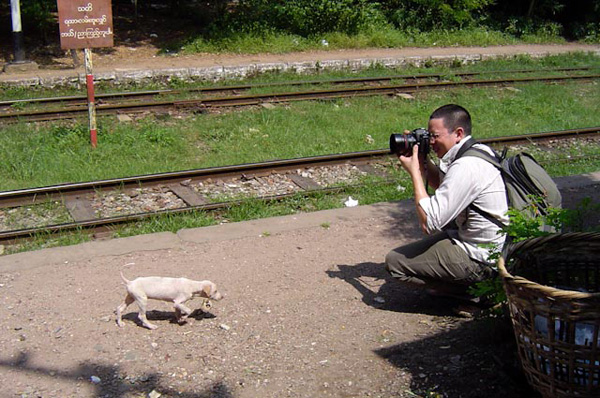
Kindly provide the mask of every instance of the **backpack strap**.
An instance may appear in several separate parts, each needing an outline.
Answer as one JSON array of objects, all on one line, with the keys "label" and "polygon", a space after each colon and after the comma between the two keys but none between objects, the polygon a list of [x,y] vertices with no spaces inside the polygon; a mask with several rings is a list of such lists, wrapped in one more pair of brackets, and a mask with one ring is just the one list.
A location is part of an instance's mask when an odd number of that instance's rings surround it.
[{"label": "backpack strap", "polygon": [[490,163],[502,172],[502,167],[501,163],[503,159],[495,151],[493,155],[483,149],[474,147],[470,147],[460,155],[465,155],[477,157],[485,160]]},{"label": "backpack strap", "polygon": [[506,225],[496,218],[494,217],[489,213],[481,209],[473,203],[471,203],[468,207],[472,208],[473,210],[500,228],[502,228],[506,226]]},{"label": "backpack strap", "polygon": [[475,144],[477,144],[477,142],[474,138],[470,137],[469,137],[459,150],[454,160],[458,159],[463,156],[466,151],[470,149]]},{"label": "backpack strap", "polygon": [[[486,161],[491,164],[499,170],[504,179],[504,174],[502,169],[501,162],[502,158],[495,151],[493,155],[482,149],[473,147],[477,142],[472,138],[469,139],[458,152],[455,160],[465,155],[477,157]],[[501,221],[494,217],[489,213],[481,209],[472,202],[468,207],[469,207],[482,216],[500,228],[506,227]]]}]

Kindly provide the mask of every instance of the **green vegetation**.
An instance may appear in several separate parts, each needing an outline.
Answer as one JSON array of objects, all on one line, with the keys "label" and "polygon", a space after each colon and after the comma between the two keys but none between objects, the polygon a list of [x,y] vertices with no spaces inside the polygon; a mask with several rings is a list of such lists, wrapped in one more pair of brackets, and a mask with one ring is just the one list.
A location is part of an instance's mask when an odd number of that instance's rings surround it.
[{"label": "green vegetation", "polygon": [[414,47],[475,46],[501,45],[523,43],[560,43],[565,41],[560,36],[543,34],[528,35],[518,39],[508,34],[476,27],[460,30],[441,30],[429,32],[413,31],[405,32],[389,27],[382,27],[363,31],[352,35],[340,32],[331,32],[323,33],[317,36],[305,37],[283,33],[265,32],[259,34],[255,33],[233,34],[225,38],[213,38],[197,37],[186,42],[180,46],[184,54],[205,53],[243,53],[247,54],[268,53],[283,53],[313,50],[328,50],[374,48]]},{"label": "green vegetation", "polygon": [[[217,0],[210,2],[176,2],[164,0],[156,0],[151,3],[113,1],[113,18],[116,32],[127,32],[125,36],[116,36],[118,44],[135,45],[136,40],[147,40],[147,36],[135,34],[137,30],[157,29],[168,33],[153,41],[166,53],[226,52],[231,53],[285,52],[321,49],[416,46],[486,45],[516,43],[544,43],[577,40],[592,43],[600,43],[600,3],[596,0],[581,0],[576,2],[565,0],[472,0],[466,1],[428,0]],[[57,6],[55,0],[21,0],[21,12],[27,40],[32,48],[41,45],[54,47],[58,39]],[[0,3],[0,15],[9,20],[10,2]],[[8,24],[0,32],[6,35],[10,34]],[[177,23],[176,34],[170,32]]]},{"label": "green vegetation", "polygon": [[[312,102],[300,102],[276,106],[272,109],[260,108],[211,114],[190,115],[182,118],[148,116],[129,123],[106,117],[99,119],[98,149],[90,148],[86,121],[6,125],[0,133],[0,152],[2,156],[0,190],[5,190],[153,173],[346,152],[385,148],[391,133],[424,125],[432,109],[442,104],[451,102],[463,104],[474,115],[474,132],[478,138],[597,126],[600,122],[597,106],[600,101],[600,90],[597,84],[570,82],[561,84],[536,83],[519,85],[512,88],[467,88],[416,93],[414,101],[397,97],[374,97]],[[552,57],[542,60],[523,58],[478,64],[479,70],[489,70],[545,67],[586,62],[593,67],[600,66],[600,58],[587,55],[576,57]],[[475,66],[456,68],[452,71],[475,70]],[[382,74],[380,68],[373,68],[372,74]],[[587,145],[578,149],[587,156]],[[568,168],[561,172],[558,164],[556,173],[569,172]],[[274,78],[264,76],[262,82]]]},{"label": "green vegetation", "polygon": [[[600,226],[591,224],[585,220],[594,219],[600,211],[600,204],[592,203],[590,199],[586,198],[574,209],[550,208],[546,215],[539,215],[535,217],[530,217],[526,209],[519,211],[513,208],[509,209],[508,213],[511,223],[501,231],[513,242],[549,235],[551,232],[542,229],[542,226],[547,226],[558,232],[585,232],[600,231]],[[507,298],[500,275],[495,278],[476,283],[471,289],[472,294],[478,297],[484,297],[494,304],[506,303]],[[496,260],[500,258],[502,248],[494,247],[490,259]],[[500,308],[496,307],[495,312],[501,312]]]},{"label": "green vegetation", "polygon": [[322,48],[351,48],[374,47],[476,45],[504,44],[519,42],[558,42],[568,39],[598,42],[600,29],[600,6],[593,0],[581,1],[576,5],[564,0],[522,1],[498,1],[488,0],[460,1],[416,0],[381,0],[377,1],[359,0],[240,0],[234,7],[225,8],[223,2],[214,2],[212,8],[215,18],[189,39],[172,46],[170,50],[182,48],[186,52],[283,52]]},{"label": "green vegetation", "polygon": [[[397,97],[375,97],[313,102],[299,102],[267,108],[256,108],[180,117],[149,116],[120,124],[114,117],[99,118],[98,148],[90,149],[86,121],[6,125],[0,133],[1,174],[0,191],[46,185],[261,161],[383,148],[387,147],[390,133],[423,126],[433,108],[449,102],[462,104],[471,111],[474,119],[474,135],[478,138],[597,126],[600,122],[597,106],[600,101],[600,90],[597,83],[570,82],[559,84],[524,84],[508,88],[477,88],[419,92],[412,101]],[[204,226],[230,222],[341,207],[349,195],[363,204],[408,198],[412,194],[406,174],[391,160],[388,171],[394,182],[371,176],[364,178],[360,186],[347,186],[343,192],[333,195],[320,194],[305,198],[301,194],[271,204],[249,198],[243,204],[218,213],[197,212],[184,214],[158,216],[123,228],[115,228],[114,235],[121,236]],[[562,66],[600,66],[600,57],[581,54],[538,59],[521,56],[511,60],[488,61],[473,65],[451,68],[433,67],[426,70],[400,70],[391,72],[375,67],[361,74],[382,75],[424,72],[495,71],[505,69],[542,68]],[[549,151],[533,148],[528,149],[554,176],[599,171],[600,146],[596,141],[578,142]],[[90,239],[82,232],[63,237],[55,244],[43,236],[28,248]],[[256,77],[252,82],[295,81],[299,76],[279,74]],[[329,72],[301,79],[344,77],[343,72]]]}]

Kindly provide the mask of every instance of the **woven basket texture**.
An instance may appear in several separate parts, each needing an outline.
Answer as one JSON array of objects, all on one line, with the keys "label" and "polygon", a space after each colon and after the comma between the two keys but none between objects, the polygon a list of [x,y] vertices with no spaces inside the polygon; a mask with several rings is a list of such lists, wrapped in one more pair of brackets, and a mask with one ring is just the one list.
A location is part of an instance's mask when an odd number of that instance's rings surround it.
[{"label": "woven basket texture", "polygon": [[509,246],[499,261],[498,266],[508,298],[508,303],[522,366],[529,383],[545,397],[600,397],[600,233],[564,233],[526,240]]}]

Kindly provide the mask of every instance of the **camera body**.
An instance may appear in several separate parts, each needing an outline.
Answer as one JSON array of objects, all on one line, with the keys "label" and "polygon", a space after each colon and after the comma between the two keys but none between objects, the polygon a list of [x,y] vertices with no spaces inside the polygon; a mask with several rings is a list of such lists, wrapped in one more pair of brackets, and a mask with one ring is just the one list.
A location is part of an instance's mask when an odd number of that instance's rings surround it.
[{"label": "camera body", "polygon": [[391,153],[398,155],[410,156],[412,153],[412,149],[415,145],[419,144],[419,155],[427,156],[430,150],[430,136],[429,131],[424,128],[418,128],[407,134],[391,134],[390,139],[390,149]]}]

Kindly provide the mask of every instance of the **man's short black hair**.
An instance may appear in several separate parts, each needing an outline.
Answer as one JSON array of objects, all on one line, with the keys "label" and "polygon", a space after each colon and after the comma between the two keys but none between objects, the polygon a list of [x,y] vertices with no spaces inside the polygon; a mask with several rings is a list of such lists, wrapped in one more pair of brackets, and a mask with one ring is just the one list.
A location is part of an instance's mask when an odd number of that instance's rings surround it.
[{"label": "man's short black hair", "polygon": [[436,119],[440,118],[443,119],[444,126],[450,131],[454,131],[457,127],[463,127],[466,136],[471,134],[471,117],[468,111],[464,108],[458,105],[453,104],[449,104],[438,108],[431,114],[430,119]]}]

